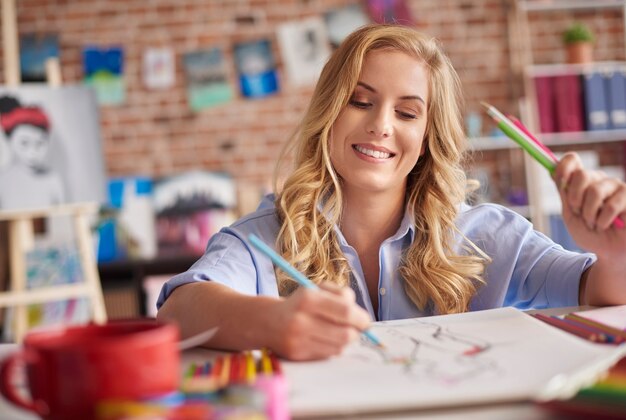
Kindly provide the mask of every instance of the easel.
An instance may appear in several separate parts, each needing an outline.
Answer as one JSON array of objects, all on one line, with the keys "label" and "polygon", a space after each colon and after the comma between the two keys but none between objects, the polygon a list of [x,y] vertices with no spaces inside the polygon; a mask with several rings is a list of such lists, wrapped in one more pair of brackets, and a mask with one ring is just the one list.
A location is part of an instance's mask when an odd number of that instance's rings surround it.
[{"label": "easel", "polygon": [[[0,222],[8,222],[9,263],[11,268],[10,289],[5,292],[0,292],[0,307],[15,307],[14,328],[14,340],[20,343],[28,328],[27,305],[81,297],[87,297],[90,301],[93,320],[100,323],[106,321],[106,314],[103,296],[92,244],[88,218],[99,210],[96,203],[78,203],[38,209],[0,211]],[[83,283],[58,285],[26,290],[26,253],[34,248],[34,219],[69,216],[73,221],[84,279]],[[2,17],[5,77],[7,86],[18,86],[20,82],[19,54],[15,5],[15,0],[2,0]],[[49,60],[45,65],[50,86],[61,86],[61,77],[58,60]]]}]

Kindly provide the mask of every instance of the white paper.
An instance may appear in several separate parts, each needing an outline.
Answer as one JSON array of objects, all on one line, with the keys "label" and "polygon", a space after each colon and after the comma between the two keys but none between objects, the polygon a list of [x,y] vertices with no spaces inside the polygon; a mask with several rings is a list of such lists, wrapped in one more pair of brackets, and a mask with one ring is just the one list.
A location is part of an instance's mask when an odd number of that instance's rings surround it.
[{"label": "white paper", "polygon": [[382,353],[363,340],[352,345],[340,356],[325,361],[301,363],[285,362],[283,367],[290,383],[290,406],[293,416],[332,415],[414,409],[529,400],[539,395],[545,395],[544,390],[549,383],[550,397],[565,396],[584,384],[594,380],[598,374],[625,353],[626,348],[594,344],[552,327],[513,308],[503,308],[491,310],[453,315],[374,323],[372,330],[387,348],[387,355]]}]

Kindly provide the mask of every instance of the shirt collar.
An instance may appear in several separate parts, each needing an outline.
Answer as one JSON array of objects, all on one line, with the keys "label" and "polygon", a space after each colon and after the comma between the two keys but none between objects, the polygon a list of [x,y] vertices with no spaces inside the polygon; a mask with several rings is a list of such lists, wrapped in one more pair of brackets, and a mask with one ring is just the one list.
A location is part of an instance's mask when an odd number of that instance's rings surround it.
[{"label": "shirt collar", "polygon": [[[389,238],[389,240],[394,241],[403,238],[408,234],[410,234],[411,244],[414,240],[415,236],[415,225],[413,222],[413,217],[405,210],[400,226],[396,232],[396,233]],[[274,206],[275,194],[267,194],[264,198],[259,206],[258,210]],[[337,225],[334,226],[335,231],[338,235],[338,238],[341,246],[346,246],[348,245],[342,233]],[[318,201],[317,207],[320,212],[322,211],[322,203]]]}]

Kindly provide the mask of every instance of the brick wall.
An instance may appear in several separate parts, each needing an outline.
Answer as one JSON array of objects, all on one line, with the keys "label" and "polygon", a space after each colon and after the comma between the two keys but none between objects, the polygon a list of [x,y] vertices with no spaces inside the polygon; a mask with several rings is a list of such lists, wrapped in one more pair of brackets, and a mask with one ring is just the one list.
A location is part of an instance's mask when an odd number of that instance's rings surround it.
[{"label": "brick wall", "polygon": [[[355,2],[345,0],[18,0],[17,5],[19,33],[58,33],[61,51],[60,58],[64,83],[80,82],[83,77],[81,59],[82,47],[88,44],[102,45],[123,44],[125,53],[126,103],[120,107],[101,107],[101,119],[106,165],[111,176],[138,174],[158,176],[193,169],[229,171],[240,180],[253,184],[265,184],[272,174],[276,156],[302,114],[313,88],[293,88],[285,82],[276,43],[275,28],[278,23],[319,14],[329,9]],[[511,72],[508,40],[510,35],[507,19],[510,0],[407,0],[420,29],[440,39],[460,74],[464,85],[468,110],[479,110],[478,102],[484,100],[516,114],[521,85]],[[236,86],[232,50],[233,42],[269,37],[274,43],[274,53],[279,65],[280,93],[265,99],[247,100],[238,96],[231,103],[194,113],[187,106],[181,54],[203,48],[221,46],[225,52],[231,83]],[[534,61],[538,63],[563,62],[564,53],[560,41],[560,32],[574,19],[590,22],[597,35],[596,58],[602,60],[624,60],[623,22],[620,10],[593,12],[556,12],[531,15],[532,42],[535,47]],[[141,71],[142,54],[146,47],[172,46],[176,53],[176,86],[166,91],[149,91],[142,86]],[[511,171],[521,160],[516,152],[486,152],[478,157],[494,170]],[[524,180],[509,173],[502,175],[514,184]],[[245,23],[247,15],[255,17],[255,23]]]}]

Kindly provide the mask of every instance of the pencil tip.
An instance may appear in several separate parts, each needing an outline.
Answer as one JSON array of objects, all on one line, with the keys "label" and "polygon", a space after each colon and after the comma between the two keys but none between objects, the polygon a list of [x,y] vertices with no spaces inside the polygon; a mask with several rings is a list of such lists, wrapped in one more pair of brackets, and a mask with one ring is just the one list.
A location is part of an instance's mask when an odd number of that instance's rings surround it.
[{"label": "pencil tip", "polygon": [[491,106],[489,103],[482,101],[480,103],[483,107],[488,108],[492,107]]}]

